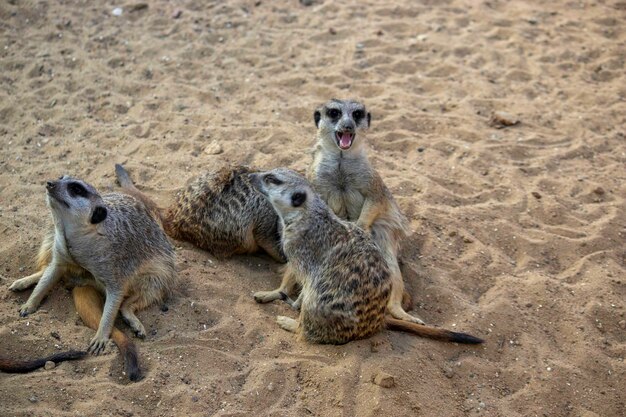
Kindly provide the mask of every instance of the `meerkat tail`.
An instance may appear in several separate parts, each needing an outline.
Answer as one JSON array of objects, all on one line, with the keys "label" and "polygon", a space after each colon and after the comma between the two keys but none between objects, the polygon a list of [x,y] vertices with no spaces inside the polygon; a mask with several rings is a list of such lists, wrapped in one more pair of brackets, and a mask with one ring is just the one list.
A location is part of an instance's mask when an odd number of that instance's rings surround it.
[{"label": "meerkat tail", "polygon": [[149,210],[159,219],[163,222],[164,218],[164,210],[157,205],[152,199],[138,189],[137,189],[128,172],[121,164],[115,164],[116,177],[121,187],[129,194],[137,198],[144,203]]},{"label": "meerkat tail", "polygon": [[[103,302],[98,292],[95,288],[88,286],[82,287],[75,287],[72,291],[75,307],[85,325],[92,329],[97,330],[102,316],[103,306]],[[142,378],[138,363],[138,352],[134,343],[122,332],[114,327],[111,334],[111,337],[117,346],[124,359],[125,371],[131,381],[138,381]]]},{"label": "meerkat tail", "polygon": [[69,351],[57,353],[44,358],[29,360],[0,359],[0,371],[7,373],[27,373],[42,367],[49,361],[51,361],[57,364],[61,362],[83,358],[88,353],[84,351],[79,351],[71,350]]},{"label": "meerkat tail", "polygon": [[127,170],[120,164],[115,164],[115,171],[117,179],[121,187],[127,189],[137,190]]},{"label": "meerkat tail", "polygon": [[396,319],[390,317],[386,317],[385,322],[388,329],[401,331],[414,334],[423,337],[437,340],[467,344],[480,344],[484,342],[484,340],[468,334],[441,329],[436,328],[415,323]]}]

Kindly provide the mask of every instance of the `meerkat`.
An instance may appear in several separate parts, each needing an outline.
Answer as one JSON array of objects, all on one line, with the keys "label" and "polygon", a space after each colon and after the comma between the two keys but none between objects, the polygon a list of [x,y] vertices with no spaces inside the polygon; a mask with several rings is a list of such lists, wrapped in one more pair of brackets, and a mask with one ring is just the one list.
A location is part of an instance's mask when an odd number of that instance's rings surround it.
[{"label": "meerkat", "polygon": [[290,268],[302,284],[300,296],[296,302],[301,306],[298,320],[282,316],[276,317],[280,328],[297,333],[298,337],[313,343],[341,344],[371,336],[384,328],[406,331],[420,336],[460,343],[476,344],[484,341],[473,336],[435,328],[416,323],[386,317],[389,298],[393,290],[392,273],[382,251],[367,232],[353,223],[340,219],[313,190],[306,179],[293,171],[282,168],[250,175],[253,183],[269,200],[281,219],[283,249],[289,261]]},{"label": "meerkat", "polygon": [[[97,312],[91,312],[83,319],[88,326],[98,320],[97,332],[89,344],[88,351],[99,355],[105,348],[111,334],[118,311],[139,338],[145,337],[145,328],[134,313],[154,303],[159,303],[168,297],[176,282],[175,254],[152,208],[131,195],[120,193],[99,194],[95,188],[86,182],[68,176],[64,176],[57,180],[46,182],[47,202],[51,212],[54,226],[43,242],[38,255],[39,272],[15,281],[9,288],[14,291],[24,290],[36,284],[35,288],[26,302],[20,308],[20,316],[26,316],[36,311],[42,300],[54,285],[62,279],[75,286],[90,285],[106,295],[101,319],[97,303],[91,298],[77,308],[80,314],[82,308],[87,310],[95,305]],[[80,295],[92,297],[88,292],[75,291],[75,298]]]},{"label": "meerkat", "polygon": [[[307,174],[308,179],[316,191],[339,218],[355,223],[371,235],[380,248],[390,268],[392,285],[388,308],[391,315],[396,318],[423,324],[421,319],[407,313],[402,306],[404,292],[404,285],[397,257],[399,249],[399,243],[408,233],[408,221],[401,212],[392,195],[375,169],[370,165],[362,138],[357,140],[357,134],[368,128],[371,122],[371,115],[362,103],[332,99],[314,111],[314,119],[317,130],[317,141],[313,154],[313,162]],[[287,268],[280,287],[276,290],[254,294],[257,302],[267,302],[282,298],[282,294],[288,294],[296,285],[296,275]]]},{"label": "meerkat", "polygon": [[[219,257],[225,258],[237,254],[255,253],[262,249],[278,262],[284,263],[285,259],[280,242],[280,224],[277,215],[270,204],[249,182],[248,175],[252,170],[244,166],[234,166],[223,164],[195,178],[184,188],[177,192],[174,203],[167,208],[159,210],[166,233],[174,239],[186,241]],[[126,170],[121,165],[116,165],[116,172],[121,187],[142,199],[143,193],[137,189]]]},{"label": "meerkat", "polygon": [[392,285],[388,308],[391,315],[398,319],[424,324],[423,320],[407,313],[402,307],[404,284],[398,262],[399,243],[409,232],[408,221],[399,208],[393,196],[378,173],[370,164],[367,156],[365,143],[360,133],[369,128],[372,116],[361,102],[332,99],[314,111],[314,119],[317,130],[317,142],[314,149],[313,162],[308,173],[308,178],[314,188],[340,218],[353,222],[371,235],[381,250],[389,266]]}]

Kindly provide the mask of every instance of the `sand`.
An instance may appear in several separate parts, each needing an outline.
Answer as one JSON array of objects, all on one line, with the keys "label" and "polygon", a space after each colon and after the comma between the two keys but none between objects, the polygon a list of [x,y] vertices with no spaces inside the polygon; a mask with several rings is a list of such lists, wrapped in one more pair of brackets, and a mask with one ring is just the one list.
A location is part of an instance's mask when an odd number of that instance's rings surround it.
[{"label": "sand", "polygon": [[[622,1],[332,1],[315,0],[310,7],[295,1],[150,1],[147,8],[132,11],[134,3],[12,0],[0,3],[0,355],[25,358],[87,345],[94,332],[81,324],[66,289],[56,288],[33,316],[20,320],[17,310],[30,294],[8,292],[10,282],[35,271],[32,259],[49,224],[43,185],[47,179],[73,173],[104,191],[115,189],[113,163],[125,163],[142,189],[164,205],[188,179],[221,160],[266,167],[307,168],[314,139],[313,109],[331,97],[362,99],[372,113],[372,126],[366,137],[370,157],[410,221],[413,234],[402,245],[403,272],[418,315],[433,324],[485,337],[484,347],[470,347],[431,341],[387,330],[373,338],[340,346],[316,346],[298,342],[274,323],[276,314],[295,315],[285,304],[257,305],[251,293],[278,286],[281,267],[264,255],[217,259],[190,245],[176,241],[182,287],[166,313],[155,306],[138,314],[150,334],[138,344],[146,377],[139,384],[125,381],[118,351],[23,375],[0,374],[0,415],[39,416],[252,416],[626,416],[626,237],[626,70],[626,4]],[[488,122],[494,112],[506,112],[521,123],[500,129]],[[394,377],[395,386],[388,389],[370,382],[381,371]],[[123,7],[122,16],[113,16],[114,7]]]}]

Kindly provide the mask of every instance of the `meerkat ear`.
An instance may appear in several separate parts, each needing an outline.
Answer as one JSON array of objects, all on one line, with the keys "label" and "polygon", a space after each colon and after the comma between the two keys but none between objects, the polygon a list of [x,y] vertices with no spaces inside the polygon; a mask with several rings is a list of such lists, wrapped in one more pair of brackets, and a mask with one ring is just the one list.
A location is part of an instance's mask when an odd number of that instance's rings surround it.
[{"label": "meerkat ear", "polygon": [[367,114],[367,127],[369,128],[371,124],[371,114],[369,111]]},{"label": "meerkat ear", "polygon": [[298,207],[300,206],[305,202],[307,197],[306,193],[302,192],[296,192],[291,196],[292,206],[294,207]]},{"label": "meerkat ear", "polygon": [[100,223],[105,220],[108,214],[108,213],[106,208],[101,206],[97,206],[93,211],[90,222],[92,223],[90,224],[96,224]]},{"label": "meerkat ear", "polygon": [[319,127],[319,123],[321,118],[321,114],[319,110],[316,110],[314,113],[314,119],[316,127]]}]

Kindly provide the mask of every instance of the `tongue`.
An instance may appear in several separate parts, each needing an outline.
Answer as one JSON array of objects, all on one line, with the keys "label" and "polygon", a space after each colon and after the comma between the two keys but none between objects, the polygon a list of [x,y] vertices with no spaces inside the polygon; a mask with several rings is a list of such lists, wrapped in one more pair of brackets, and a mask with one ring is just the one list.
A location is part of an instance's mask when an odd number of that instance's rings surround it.
[{"label": "tongue", "polygon": [[351,146],[352,138],[352,134],[350,133],[344,132],[341,134],[340,141],[340,147],[345,149],[350,147]]}]

